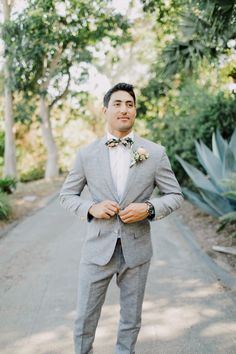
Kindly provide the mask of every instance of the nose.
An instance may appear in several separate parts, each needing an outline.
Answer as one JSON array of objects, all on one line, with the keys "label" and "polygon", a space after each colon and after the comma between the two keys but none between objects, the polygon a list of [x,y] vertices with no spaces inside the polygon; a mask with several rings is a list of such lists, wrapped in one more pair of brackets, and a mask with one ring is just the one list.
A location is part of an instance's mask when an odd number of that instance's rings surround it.
[{"label": "nose", "polygon": [[122,104],[121,107],[121,112],[122,114],[126,114],[127,112],[127,108],[126,104]]}]

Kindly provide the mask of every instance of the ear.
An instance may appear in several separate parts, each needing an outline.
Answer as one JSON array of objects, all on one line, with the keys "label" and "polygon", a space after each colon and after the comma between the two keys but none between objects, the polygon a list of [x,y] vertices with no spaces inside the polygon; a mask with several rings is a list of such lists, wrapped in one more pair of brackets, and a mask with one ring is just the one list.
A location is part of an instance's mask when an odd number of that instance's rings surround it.
[{"label": "ear", "polygon": [[102,109],[102,113],[105,114],[107,110],[107,107],[103,106]]}]

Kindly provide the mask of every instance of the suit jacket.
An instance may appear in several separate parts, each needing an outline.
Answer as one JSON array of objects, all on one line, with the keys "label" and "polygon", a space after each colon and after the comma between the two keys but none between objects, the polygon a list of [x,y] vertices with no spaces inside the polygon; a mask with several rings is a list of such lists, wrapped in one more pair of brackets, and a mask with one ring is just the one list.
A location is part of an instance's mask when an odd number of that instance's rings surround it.
[{"label": "suit jacket", "polygon": [[[106,136],[82,148],[77,155],[74,166],[69,173],[65,181],[60,194],[60,201],[62,206],[80,217],[81,220],[88,221],[87,233],[83,247],[82,254],[82,262],[93,263],[99,265],[106,265],[112,257],[118,236],[121,238],[123,252],[126,263],[131,268],[149,261],[152,255],[152,247],[150,235],[150,221],[147,219],[137,222],[129,224],[124,224],[117,214],[108,220],[104,219],[88,218],[88,210],[94,202],[97,203],[108,199],[118,202],[122,209],[126,207],[131,203],[140,203],[150,200],[155,209],[155,220],[161,219],[180,207],[181,203],[183,199],[180,187],[171,168],[170,163],[163,146],[159,145],[135,135],[133,149],[143,147],[149,154],[148,159],[137,163],[130,168],[126,186],[121,200],[119,200],[112,178],[109,159],[109,149],[105,144],[107,139]],[[81,198],[81,193],[86,184],[93,200],[86,200]],[[155,186],[159,189],[161,196],[150,199]]]}]

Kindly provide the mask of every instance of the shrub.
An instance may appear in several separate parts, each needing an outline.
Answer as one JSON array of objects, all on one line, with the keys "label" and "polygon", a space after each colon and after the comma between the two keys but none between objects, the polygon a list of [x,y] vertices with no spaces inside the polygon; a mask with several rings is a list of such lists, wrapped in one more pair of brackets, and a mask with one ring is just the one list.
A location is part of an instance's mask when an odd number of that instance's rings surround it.
[{"label": "shrub", "polygon": [[1,220],[6,219],[8,219],[12,211],[12,210],[7,194],[0,192],[0,218]]},{"label": "shrub", "polygon": [[17,183],[17,179],[13,177],[7,176],[5,177],[0,179],[0,192],[5,192],[3,193],[11,194],[16,187]]},{"label": "shrub", "polygon": [[[219,232],[220,231],[226,228],[230,229],[228,238],[229,237],[234,238],[236,238],[236,211],[232,211],[220,217],[220,224],[221,224],[217,231]],[[229,189],[228,191],[224,193],[225,196],[236,202],[236,173],[230,178],[225,180],[224,183]]]},{"label": "shrub", "polygon": [[44,178],[44,172],[43,168],[37,167],[39,168],[34,168],[27,171],[21,174],[20,179],[21,182],[26,183],[32,181],[38,180]]},{"label": "shrub", "polygon": [[[174,156],[177,154],[193,164],[197,167],[201,167],[196,158],[195,149],[195,140],[203,140],[206,145],[210,147],[213,132],[218,128],[224,138],[228,139],[231,135],[235,126],[236,108],[236,99],[231,97],[226,98],[223,93],[219,93],[217,96],[213,97],[206,96],[206,99],[198,101],[199,108],[194,107],[194,109],[188,108],[190,109],[177,118],[172,115],[166,117],[166,125],[162,135],[162,142],[166,147],[178,179],[179,179],[182,184],[187,179],[180,171]],[[191,96],[187,98],[191,101]],[[195,97],[192,98],[194,101]]]},{"label": "shrub", "polygon": [[213,95],[208,87],[203,87],[190,80],[182,85],[179,89],[170,91],[165,95],[161,97],[153,96],[151,91],[146,90],[145,96],[141,96],[140,109],[140,117],[145,120],[150,132],[147,136],[154,141],[159,142],[165,146],[173,168],[176,174],[177,178],[181,184],[188,184],[184,171],[180,168],[175,156],[178,155],[200,169],[200,165],[196,157],[194,140],[203,140],[206,145],[210,145],[213,132],[218,128],[225,139],[230,137],[235,127],[236,107],[236,102],[235,95],[231,94],[226,95],[224,92],[220,92],[216,95]]}]

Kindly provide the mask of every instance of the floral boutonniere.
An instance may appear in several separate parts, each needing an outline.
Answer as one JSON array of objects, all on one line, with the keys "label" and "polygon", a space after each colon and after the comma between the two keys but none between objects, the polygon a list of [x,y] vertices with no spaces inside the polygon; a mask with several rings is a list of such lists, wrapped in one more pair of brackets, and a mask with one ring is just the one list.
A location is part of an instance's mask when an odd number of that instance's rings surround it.
[{"label": "floral boutonniere", "polygon": [[139,147],[137,150],[133,150],[133,154],[130,166],[131,167],[137,163],[141,162],[148,159],[149,155],[149,154],[143,147]]}]

